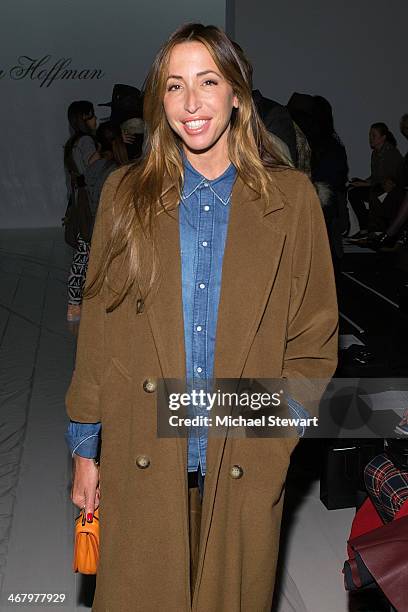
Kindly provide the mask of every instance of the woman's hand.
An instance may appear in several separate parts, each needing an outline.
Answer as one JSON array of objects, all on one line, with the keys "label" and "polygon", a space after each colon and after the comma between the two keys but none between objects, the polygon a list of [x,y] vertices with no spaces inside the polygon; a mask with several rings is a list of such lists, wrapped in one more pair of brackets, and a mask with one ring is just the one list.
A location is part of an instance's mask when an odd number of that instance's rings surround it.
[{"label": "woman's hand", "polygon": [[73,481],[71,495],[72,502],[81,509],[85,508],[85,514],[89,522],[91,523],[94,511],[99,505],[100,494],[99,481],[99,470],[93,459],[84,458],[78,455],[74,454],[73,465]]},{"label": "woman's hand", "polygon": [[136,136],[131,134],[125,130],[123,128],[121,131],[123,143],[131,145],[134,144],[135,140],[136,140]]}]

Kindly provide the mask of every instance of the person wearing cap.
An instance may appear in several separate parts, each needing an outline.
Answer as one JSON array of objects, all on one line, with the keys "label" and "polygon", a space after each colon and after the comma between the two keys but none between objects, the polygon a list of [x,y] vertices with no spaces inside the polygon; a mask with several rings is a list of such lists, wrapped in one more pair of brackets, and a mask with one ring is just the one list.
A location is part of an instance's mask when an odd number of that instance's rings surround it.
[{"label": "person wearing cap", "polygon": [[[336,368],[338,312],[330,252],[320,203],[309,180],[283,159],[258,115],[251,94],[251,79],[231,40],[217,27],[191,23],[178,29],[160,49],[149,72],[145,93],[146,146],[140,162],[112,173],[104,186],[95,228],[85,303],[79,332],[76,365],[66,402],[71,421],[68,436],[75,466],[72,493],[73,502],[90,516],[99,504],[101,543],[93,611],[269,612],[272,605],[286,473],[297,438],[238,437],[230,427],[214,436],[206,425],[185,436],[158,436],[160,379],[177,379],[191,391],[211,389],[212,379],[232,379],[235,386],[245,379],[285,379],[294,388],[310,387],[313,379],[328,379]],[[295,411],[301,410],[305,396],[293,393],[286,402]],[[101,441],[99,468],[93,461]]]},{"label": "person wearing cap", "polygon": [[135,87],[123,84],[116,84],[113,89],[111,101],[99,104],[99,106],[107,106],[111,108],[111,114],[109,120],[122,129],[122,137],[126,145],[128,157],[130,161],[137,159],[141,156],[144,136],[143,107],[143,96],[140,90]]}]

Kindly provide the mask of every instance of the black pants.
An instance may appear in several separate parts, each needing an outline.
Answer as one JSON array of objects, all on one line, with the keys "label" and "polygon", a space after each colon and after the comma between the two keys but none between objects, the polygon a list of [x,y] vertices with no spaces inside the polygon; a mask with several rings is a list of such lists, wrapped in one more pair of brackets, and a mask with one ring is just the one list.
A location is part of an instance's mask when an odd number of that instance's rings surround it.
[{"label": "black pants", "polygon": [[367,230],[368,226],[368,211],[366,207],[366,203],[370,202],[370,187],[355,187],[350,189],[348,193],[348,199],[352,208],[356,215],[359,223],[360,230]]},{"label": "black pants", "polygon": [[405,196],[405,190],[396,186],[393,190],[388,193],[385,199],[381,202],[377,198],[373,198],[370,204],[370,208],[368,222],[368,231],[386,231],[391,223],[397,215]]}]

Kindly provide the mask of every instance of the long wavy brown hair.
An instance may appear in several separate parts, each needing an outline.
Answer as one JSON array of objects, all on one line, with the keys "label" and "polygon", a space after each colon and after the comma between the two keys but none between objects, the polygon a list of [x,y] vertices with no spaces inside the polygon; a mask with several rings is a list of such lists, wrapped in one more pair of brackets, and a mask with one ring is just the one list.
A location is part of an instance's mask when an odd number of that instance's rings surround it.
[{"label": "long wavy brown hair", "polygon": [[129,167],[118,187],[114,200],[114,224],[96,275],[89,285],[85,295],[92,296],[99,292],[105,282],[110,286],[108,275],[112,265],[117,257],[126,270],[126,277],[121,288],[115,290],[115,295],[107,310],[113,311],[133,289],[137,288],[145,298],[152,292],[163,268],[163,262],[159,265],[155,243],[155,227],[158,214],[176,206],[181,198],[183,180],[182,141],[169,125],[163,108],[170,54],[177,44],[194,41],[204,44],[224,78],[229,82],[239,102],[239,108],[232,111],[228,142],[229,158],[241,179],[262,197],[268,200],[273,180],[271,171],[290,166],[290,162],[279,149],[259,118],[252,97],[252,84],[250,64],[240,48],[218,27],[199,24],[186,24],[177,29],[159,51],[151,67],[145,83],[144,102],[144,117],[146,128],[144,154],[139,162]]}]

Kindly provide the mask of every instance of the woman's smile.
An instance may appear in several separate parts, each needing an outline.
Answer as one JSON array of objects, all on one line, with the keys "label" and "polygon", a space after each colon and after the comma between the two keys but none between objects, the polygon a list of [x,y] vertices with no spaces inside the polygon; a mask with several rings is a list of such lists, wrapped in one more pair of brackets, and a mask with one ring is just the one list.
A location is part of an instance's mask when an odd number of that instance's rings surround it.
[{"label": "woman's smile", "polygon": [[187,119],[189,120],[182,121],[184,129],[188,135],[193,135],[203,134],[207,132],[210,125],[210,119]]}]

